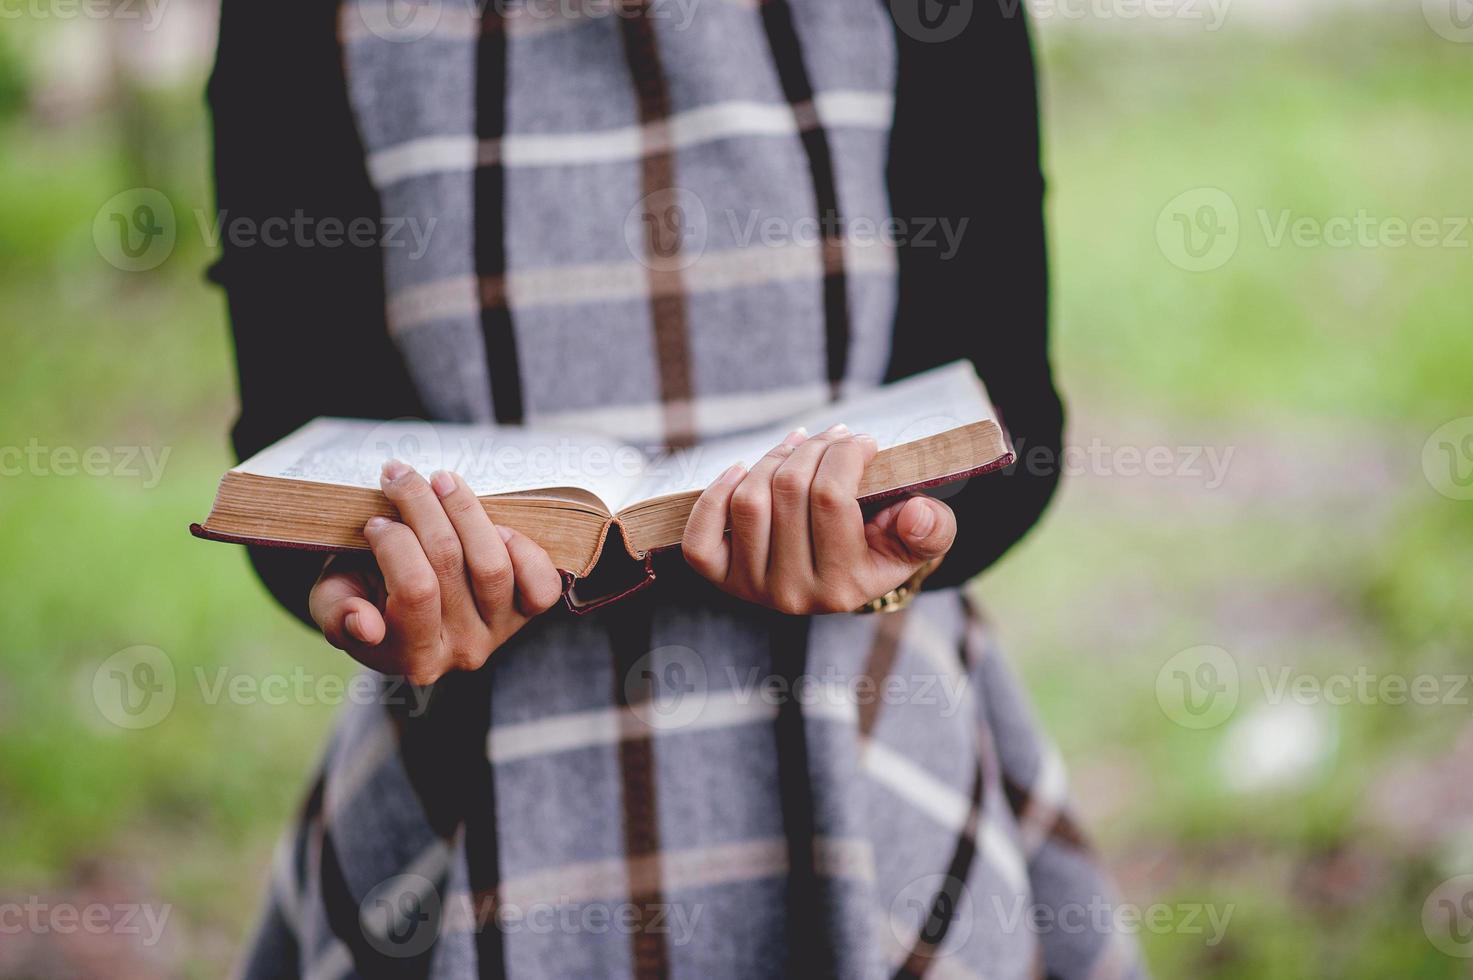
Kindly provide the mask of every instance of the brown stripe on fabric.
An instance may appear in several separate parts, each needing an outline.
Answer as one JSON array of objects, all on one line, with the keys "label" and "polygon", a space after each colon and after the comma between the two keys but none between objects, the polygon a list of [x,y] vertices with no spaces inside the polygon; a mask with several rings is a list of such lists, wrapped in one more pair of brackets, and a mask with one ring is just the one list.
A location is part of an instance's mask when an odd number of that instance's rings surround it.
[{"label": "brown stripe on fabric", "polygon": [[[1067,811],[1061,809],[1052,815],[1047,833],[1047,838],[1067,845],[1077,850],[1088,853],[1091,847],[1081,828]],[[1031,812],[1035,804],[1030,789],[1004,773],[1002,777],[1003,789],[1011,812],[1021,826],[1038,817]]]},{"label": "brown stripe on fabric", "polygon": [[976,856],[976,837],[981,814],[983,772],[978,764],[974,769],[974,775],[969,816],[958,840],[942,886],[934,898],[926,921],[922,926],[915,945],[907,959],[895,974],[896,978],[918,978],[924,976],[944,941],[954,919],[961,911],[963,890]]},{"label": "brown stripe on fabric", "polygon": [[839,210],[833,157],[826,132],[819,122],[813,105],[814,93],[803,58],[801,46],[787,0],[769,0],[761,6],[762,20],[781,85],[797,121],[812,180],[819,223],[823,231],[824,270],[823,285],[826,345],[826,370],[833,397],[837,399],[847,370],[850,336],[850,325],[843,252],[843,225]]},{"label": "brown stripe on fabric", "polygon": [[644,256],[651,296],[650,305],[661,400],[666,406],[666,442],[674,447],[693,444],[696,430],[688,408],[693,390],[689,348],[687,302],[681,269],[681,250],[685,216],[678,201],[674,179],[674,158],[666,125],[671,112],[670,96],[659,52],[649,0],[620,0],[620,24],[624,53],[635,88],[645,150],[641,157],[641,196]]},{"label": "brown stripe on fabric", "polygon": [[[629,881],[629,901],[637,911],[631,938],[632,973],[636,980],[669,976],[669,962],[664,933],[657,918],[662,907],[659,819],[656,796],[654,746],[648,734],[621,739],[618,745],[627,877]],[[613,658],[613,696],[621,709],[650,700],[655,695],[652,677],[634,669],[651,648],[654,608],[646,596],[631,597],[607,613]]]},{"label": "brown stripe on fabric", "polygon": [[892,613],[879,615],[869,654],[863,667],[861,675],[866,684],[866,690],[875,695],[863,699],[858,707],[858,727],[861,738],[869,737],[877,720],[882,700],[878,695],[889,676],[898,653],[899,644],[908,610],[903,608]]},{"label": "brown stripe on fabric", "polygon": [[[420,703],[386,687],[384,697],[394,724],[403,770],[433,831],[443,840],[449,841],[463,827],[469,889],[476,898],[478,932],[475,938],[481,978],[505,977],[504,938],[492,913],[501,876],[494,768],[484,752],[490,721],[493,667],[489,664],[475,672],[449,675],[429,690],[429,702],[422,715],[412,717],[407,705]],[[386,677],[385,684],[399,683]]]},{"label": "brown stripe on fabric", "polygon": [[[522,422],[524,411],[518,351],[509,307],[505,303],[481,304],[480,319],[495,419],[504,425]],[[501,15],[496,3],[484,7],[483,29],[477,42],[477,68],[475,102],[477,140],[499,142],[505,131],[508,80],[506,32],[500,29]],[[501,278],[506,271],[505,229],[505,167],[498,161],[478,163],[474,178],[472,212],[475,216],[474,255],[476,273],[482,282]]]},{"label": "brown stripe on fabric", "polygon": [[[828,905],[816,863],[816,830],[806,726],[800,699],[791,693],[780,702],[774,728],[782,819],[789,857],[786,896],[787,961],[785,975],[792,977],[834,977],[837,958],[828,924]],[[807,666],[811,620],[806,617],[774,616],[769,638],[773,673],[782,679],[782,691],[795,692],[802,689],[801,681]]]},{"label": "brown stripe on fabric", "polygon": [[486,736],[493,722],[493,666],[489,662],[468,676],[453,678],[464,687],[463,706],[456,704],[458,718],[462,720],[453,758],[464,758],[464,789],[463,810],[464,844],[469,889],[475,898],[475,942],[479,977],[483,980],[493,980],[507,976],[504,938],[496,912],[502,874],[495,774],[497,769],[488,756]]}]

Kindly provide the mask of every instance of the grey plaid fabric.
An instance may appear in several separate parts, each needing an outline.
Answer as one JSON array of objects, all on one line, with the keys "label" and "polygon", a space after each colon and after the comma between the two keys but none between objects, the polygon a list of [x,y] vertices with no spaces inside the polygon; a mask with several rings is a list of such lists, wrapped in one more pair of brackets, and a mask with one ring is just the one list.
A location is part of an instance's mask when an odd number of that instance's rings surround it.
[{"label": "grey plaid fabric", "polygon": [[[388,679],[377,702],[351,706],[340,719],[298,824],[278,849],[265,915],[241,968],[244,977],[732,977],[788,976],[1133,977],[1141,972],[1130,936],[1066,911],[1116,907],[1114,895],[1069,815],[1060,759],[1040,735],[983,622],[955,591],[927,592],[902,614],[788,618],[697,588],[655,589],[585,618],[551,615],[534,622],[475,674],[446,677],[423,706]],[[701,0],[690,5],[492,9],[428,2],[392,19],[381,1],[347,2],[339,25],[350,94],[385,218],[435,222],[426,252],[384,247],[389,325],[426,404],[442,419],[573,423],[649,444],[677,444],[768,421],[883,378],[896,303],[893,248],[859,230],[887,218],[884,177],[894,81],[892,25],[874,0]]]}]

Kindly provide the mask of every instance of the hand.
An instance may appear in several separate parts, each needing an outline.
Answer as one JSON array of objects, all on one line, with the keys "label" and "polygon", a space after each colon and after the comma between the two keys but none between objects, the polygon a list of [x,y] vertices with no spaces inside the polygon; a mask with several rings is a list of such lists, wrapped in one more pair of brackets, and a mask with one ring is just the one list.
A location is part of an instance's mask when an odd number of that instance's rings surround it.
[{"label": "hand", "polygon": [[878,450],[874,440],[838,425],[811,439],[798,429],[747,471],[737,463],[702,493],[690,516],[681,545],[688,562],[698,573],[733,595],[794,615],[851,611],[901,585],[923,565],[947,554],[956,534],[956,521],[950,508],[933,498],[917,496],[890,505],[866,523],[857,500],[861,475]]},{"label": "hand", "polygon": [[370,518],[363,531],[373,555],[339,555],[330,560],[309,595],[309,611],[328,641],[373,670],[403,676],[416,685],[430,684],[452,670],[474,670],[531,618],[551,607],[561,597],[561,578],[545,551],[522,533],[494,525],[462,477],[441,471],[428,482],[403,462],[389,461],[384,467],[380,485],[399,512],[403,523],[381,517]]}]

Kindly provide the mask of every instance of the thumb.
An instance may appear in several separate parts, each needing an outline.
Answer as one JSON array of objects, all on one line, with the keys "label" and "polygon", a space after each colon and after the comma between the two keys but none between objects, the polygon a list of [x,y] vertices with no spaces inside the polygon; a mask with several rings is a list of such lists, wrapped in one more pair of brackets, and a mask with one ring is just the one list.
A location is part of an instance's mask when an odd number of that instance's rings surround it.
[{"label": "thumb", "polygon": [[311,591],[309,598],[309,612],[331,646],[347,651],[354,647],[378,645],[386,635],[386,626],[381,612],[372,601],[362,576],[351,571],[335,570],[330,563]]},{"label": "thumb", "polygon": [[931,497],[917,496],[906,502],[895,517],[894,532],[909,553],[916,559],[923,562],[942,557],[949,551],[955,538],[957,529],[955,517],[950,507]]}]

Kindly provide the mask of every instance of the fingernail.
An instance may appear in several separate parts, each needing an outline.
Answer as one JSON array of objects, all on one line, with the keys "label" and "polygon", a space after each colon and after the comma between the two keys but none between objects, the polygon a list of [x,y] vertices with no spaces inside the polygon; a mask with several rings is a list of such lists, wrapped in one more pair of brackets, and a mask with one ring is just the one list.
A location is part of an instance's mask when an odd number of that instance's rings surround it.
[{"label": "fingernail", "polygon": [[345,631],[353,638],[360,641],[364,640],[359,625],[359,615],[356,611],[350,613],[345,617],[344,624]]},{"label": "fingernail", "polygon": [[454,477],[444,470],[440,470],[433,474],[430,483],[437,496],[443,499],[453,493],[457,487]]},{"label": "fingernail", "polygon": [[912,532],[916,538],[925,538],[935,528],[936,517],[932,506],[922,504],[922,515],[916,519]]},{"label": "fingernail", "polygon": [[364,528],[365,533],[378,531],[388,526],[391,521],[383,516],[374,516],[368,520]]},{"label": "fingernail", "polygon": [[838,423],[829,428],[825,434],[837,435],[841,436],[849,433],[848,427],[843,423]]},{"label": "fingernail", "polygon": [[721,485],[726,485],[738,483],[741,479],[745,472],[745,464],[738,462],[727,468],[718,478],[716,482]]},{"label": "fingernail", "polygon": [[853,438],[857,441],[878,448],[877,440],[871,435],[865,433],[855,434]]},{"label": "fingernail", "polygon": [[397,481],[410,471],[408,465],[396,459],[392,459],[385,462],[382,468],[381,475],[382,482],[392,483]]},{"label": "fingernail", "polygon": [[512,539],[514,532],[509,528],[504,526],[498,525],[496,529],[498,533],[504,542],[508,542]]},{"label": "fingernail", "polygon": [[807,439],[808,435],[806,428],[800,427],[792,432],[783,440],[782,445],[791,447],[795,447],[799,445]]}]

